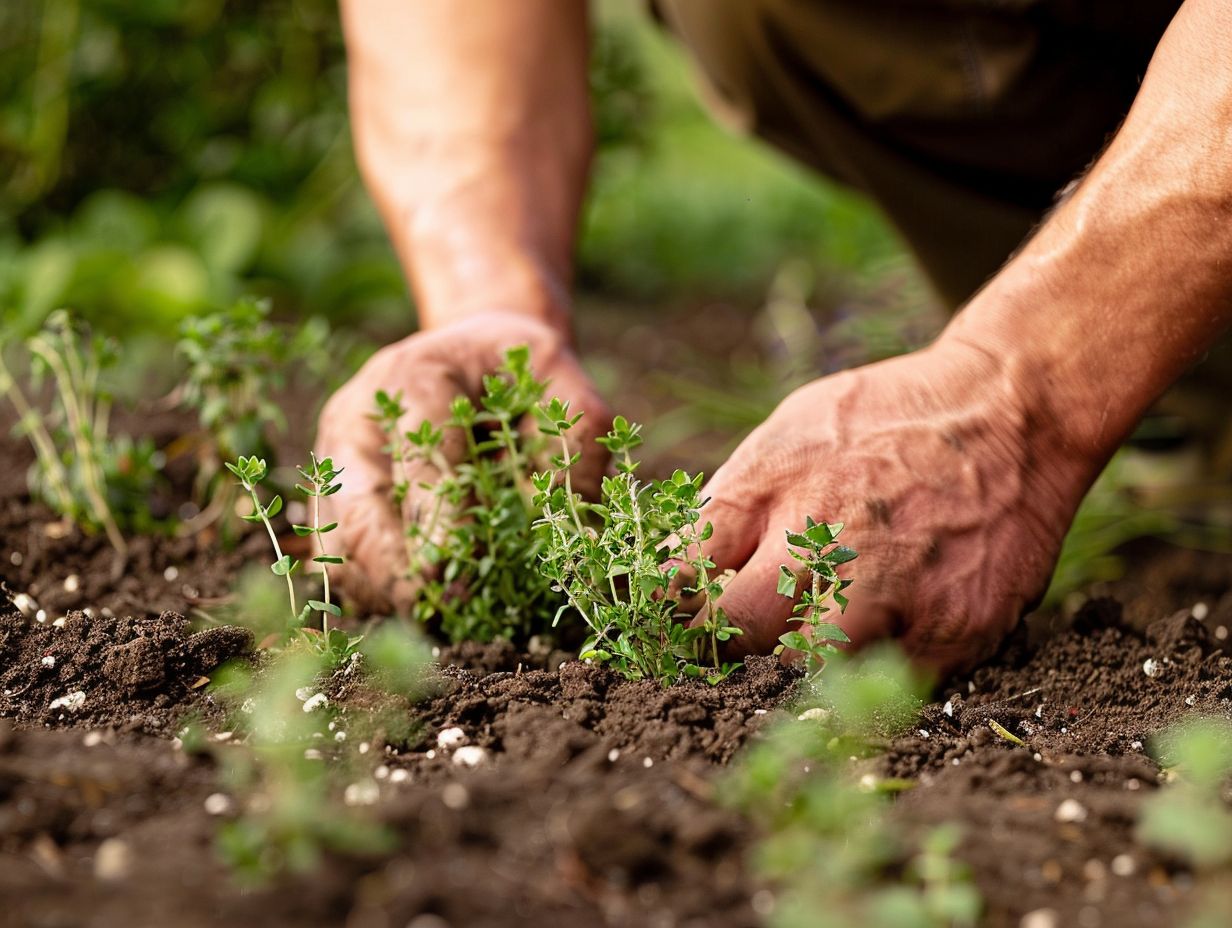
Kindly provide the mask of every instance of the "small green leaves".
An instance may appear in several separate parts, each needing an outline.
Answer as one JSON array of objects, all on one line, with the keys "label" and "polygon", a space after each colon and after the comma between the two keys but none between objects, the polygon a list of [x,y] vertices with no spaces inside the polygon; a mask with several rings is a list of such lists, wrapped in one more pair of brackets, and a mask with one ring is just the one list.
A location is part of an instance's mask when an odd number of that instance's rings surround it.
[{"label": "small green leaves", "polygon": [[319,611],[328,613],[339,618],[342,614],[340,607],[335,604],[314,599],[310,599],[307,604],[313,609]]},{"label": "small green leaves", "polygon": [[244,489],[250,491],[264,480],[267,473],[267,467],[265,459],[254,456],[246,457],[240,456],[235,463],[229,462],[224,462],[227,469],[236,476]]},{"label": "small green leaves", "polygon": [[288,555],[283,555],[271,565],[271,569],[274,574],[280,576],[290,576],[298,566],[299,562]]},{"label": "small green leaves", "polygon": [[[830,611],[831,601],[842,612],[848,604],[848,598],[842,593],[852,581],[838,577],[836,568],[855,559],[857,555],[853,549],[835,543],[845,524],[817,522],[807,516],[804,532],[787,532],[788,552],[792,558],[804,566],[809,578],[808,586],[792,609],[796,617],[791,620],[809,625],[809,635],[795,629],[779,637],[781,646],[804,653],[806,672],[810,680],[815,680],[821,672],[827,659],[837,653],[836,644],[848,643],[850,639],[838,625],[821,621],[821,617]],[[795,599],[799,583],[796,573],[785,565],[781,565],[777,588],[780,595]]]}]

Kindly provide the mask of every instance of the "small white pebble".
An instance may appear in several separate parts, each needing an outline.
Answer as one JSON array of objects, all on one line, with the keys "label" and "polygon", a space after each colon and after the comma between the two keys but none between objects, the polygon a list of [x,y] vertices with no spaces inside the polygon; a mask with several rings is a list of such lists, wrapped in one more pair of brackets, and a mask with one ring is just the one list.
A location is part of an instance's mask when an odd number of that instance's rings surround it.
[{"label": "small white pebble", "polygon": [[952,759],[951,764],[954,766],[959,766],[960,764],[960,759],[956,757]]},{"label": "small white pebble", "polygon": [[385,765],[380,765],[375,770],[373,776],[378,780],[383,780],[388,778],[390,773],[389,767]]},{"label": "small white pebble", "polygon": [[323,693],[317,693],[304,701],[302,708],[304,712],[309,713],[317,709],[327,705],[329,701],[327,696]]},{"label": "small white pebble", "polygon": [[925,729],[918,729],[920,736],[926,739],[930,737],[929,731]]},{"label": "small white pebble", "polygon": [[1037,707],[1035,711],[1035,717],[1038,719],[1042,719],[1042,714],[1043,706],[1042,704]]},{"label": "small white pebble", "polygon": [[1130,791],[1137,791],[1140,787],[1140,781],[1136,778],[1130,778],[1125,785],[1126,789]]},{"label": "small white pebble", "polygon": [[1130,749],[1134,751],[1141,751],[1143,748],[1143,744],[1140,740],[1136,740],[1130,743]]},{"label": "small white pebble", "polygon": [[232,731],[224,731],[213,734],[213,740],[217,742],[228,742],[233,738],[234,734]]},{"label": "small white pebble", "polygon": [[975,691],[975,686],[973,681],[968,681],[968,693],[972,695]]},{"label": "small white pebble", "polygon": [[347,737],[347,733],[344,731],[337,731],[334,735],[334,740],[337,742],[344,742]]},{"label": "small white pebble", "polygon": [[1033,753],[1033,759],[1037,762],[1042,762],[1042,755],[1038,752]]},{"label": "small white pebble", "polygon": [[1087,810],[1080,802],[1071,798],[1063,801],[1059,804],[1054,814],[1054,818],[1057,822],[1066,823],[1076,823],[1085,821],[1088,814]]},{"label": "small white pebble", "polygon": [[304,758],[308,760],[323,760],[323,755],[320,750],[313,748],[309,748],[304,751]]},{"label": "small white pebble", "polygon": [[1204,602],[1199,602],[1194,604],[1191,610],[1191,614],[1195,620],[1202,621],[1209,615],[1209,606]]},{"label": "small white pebble", "polygon": [[453,755],[453,764],[469,767],[475,767],[485,762],[488,758],[488,752],[482,747],[474,745],[465,745],[458,748]]},{"label": "small white pebble", "polygon": [[1159,665],[1157,661],[1152,658],[1148,658],[1143,664],[1143,671],[1146,676],[1153,677],[1158,673]]},{"label": "small white pebble", "polygon": [[811,721],[809,720],[823,721],[827,719],[830,714],[829,710],[819,707],[814,707],[801,712],[797,717],[799,721]]},{"label": "small white pebble", "polygon": [[44,667],[50,668],[54,668],[56,663],[55,657],[51,655],[46,655],[41,658],[40,664]]},{"label": "small white pebble", "polygon": [[82,707],[86,699],[86,695],[84,691],[73,691],[52,700],[49,705],[49,709],[63,708],[72,711],[76,711]]},{"label": "small white pebble", "polygon": [[1196,696],[1190,694],[1184,701],[1187,706],[1192,707],[1196,704]]},{"label": "small white pebble", "polygon": [[89,731],[83,738],[82,744],[87,748],[97,746],[103,742],[103,736],[101,732],[97,731]]},{"label": "small white pebble", "polygon": [[1083,780],[1083,776],[1082,772],[1078,770],[1075,770],[1070,772],[1070,778],[1071,782],[1076,783],[1081,783]]},{"label": "small white pebble", "polygon": [[1061,733],[1067,733],[1067,727],[1063,726],[1062,726],[1060,730]]},{"label": "small white pebble", "polygon": [[436,755],[436,751],[433,749],[429,749],[425,754],[426,759],[430,760],[435,759]]},{"label": "small white pebble", "polygon": [[1228,631],[1227,627],[1223,625],[1220,625],[1215,628],[1214,633],[1216,639],[1222,641],[1227,639],[1228,635]]},{"label": "small white pebble", "polygon": [[448,783],[442,791],[442,802],[448,808],[455,811],[465,808],[469,803],[469,793],[465,786],[459,783]]},{"label": "small white pebble", "polygon": [[877,783],[877,777],[871,773],[866,773],[859,779],[858,787],[862,792],[871,793],[876,789]]},{"label": "small white pebble", "polygon": [[27,593],[17,593],[11,600],[14,606],[25,615],[29,616],[38,609],[37,604]]},{"label": "small white pebble", "polygon": [[206,798],[203,803],[205,811],[210,815],[219,816],[226,814],[232,809],[232,801],[226,794],[220,793],[213,793]]},{"label": "small white pebble", "polygon": [[[51,623],[54,628],[63,628],[66,623],[66,616],[59,616]],[[41,609],[40,612],[45,618],[45,612]],[[40,621],[44,621],[41,618]]]},{"label": "small white pebble", "polygon": [[372,805],[378,801],[380,792],[378,784],[372,780],[364,780],[354,783],[348,784],[344,791],[343,799],[345,804],[349,806],[357,806]]},{"label": "small white pebble", "polygon": [[648,769],[653,766],[654,760],[648,756],[643,759],[643,767]]},{"label": "small white pebble", "polygon": [[433,646],[431,649],[431,654],[434,659],[439,658],[441,653],[441,650],[439,646]]},{"label": "small white pebble", "polygon": [[94,876],[101,881],[113,881],[120,880],[126,877],[131,869],[132,861],[131,849],[127,843],[117,838],[109,838],[100,844],[94,856]]},{"label": "small white pebble", "polygon": [[178,567],[173,565],[166,567],[163,573],[165,580],[169,582],[175,581],[179,575]]},{"label": "small white pebble", "polygon": [[768,710],[760,708],[754,710],[753,714],[757,716],[762,716],[767,714]]},{"label": "small white pebble", "polygon": [[309,699],[314,693],[311,687],[303,686],[305,687],[300,687],[295,690],[295,696],[299,701],[303,702]]},{"label": "small white pebble", "polygon": [[446,750],[458,747],[464,744],[468,739],[463,729],[459,727],[452,727],[441,730],[438,734],[436,741],[437,747]]},{"label": "small white pebble", "polygon": [[366,754],[370,750],[370,746],[369,742],[361,742],[358,746],[358,752],[361,754]]},{"label": "small white pebble", "polygon": [[80,587],[80,577],[76,574],[70,574],[63,580],[63,587],[66,592],[77,592]]},{"label": "small white pebble", "polygon": [[954,709],[952,700],[947,700],[943,707],[943,714],[948,717],[952,718],[954,713]]},{"label": "small white pebble", "polygon": [[1110,864],[1111,871],[1117,876],[1122,877],[1127,877],[1132,875],[1136,869],[1136,863],[1134,859],[1130,854],[1123,853],[1114,857]]},{"label": "small white pebble", "polygon": [[12,565],[19,566],[23,563],[24,557],[22,553],[14,550],[10,555],[10,561]]},{"label": "small white pebble", "polygon": [[389,780],[394,783],[399,783],[404,782],[409,779],[409,771],[404,768],[397,768],[390,771]]},{"label": "small white pebble", "polygon": [[1019,928],[1056,928],[1059,924],[1058,912],[1049,908],[1041,908],[1029,912],[1023,916],[1019,923]]},{"label": "small white pebble", "polygon": [[607,760],[611,763],[615,763],[620,756],[620,752],[618,748],[613,748],[609,750],[607,756]]}]

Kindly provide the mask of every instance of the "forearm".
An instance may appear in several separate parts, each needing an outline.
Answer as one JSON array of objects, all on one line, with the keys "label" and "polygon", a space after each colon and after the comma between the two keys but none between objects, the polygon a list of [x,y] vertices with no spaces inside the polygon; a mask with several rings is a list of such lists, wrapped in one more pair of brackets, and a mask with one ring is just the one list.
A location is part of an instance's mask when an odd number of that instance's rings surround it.
[{"label": "forearm", "polygon": [[1220,0],[1188,0],[1161,41],[1131,112],[1114,141],[1073,194],[1025,247],[953,322],[941,339],[964,342],[989,352],[1032,399],[1028,407],[1058,444],[1057,451],[1099,468],[1160,393],[1207,350],[1232,321],[1232,57],[1232,10]]},{"label": "forearm", "polygon": [[587,45],[586,4],[580,0],[486,0],[464,4],[448,0],[344,0],[343,13],[349,56],[352,121],[359,162],[416,294],[422,328],[430,328],[476,312],[498,310],[523,313],[567,328],[567,294],[577,222],[592,145],[586,67]]}]

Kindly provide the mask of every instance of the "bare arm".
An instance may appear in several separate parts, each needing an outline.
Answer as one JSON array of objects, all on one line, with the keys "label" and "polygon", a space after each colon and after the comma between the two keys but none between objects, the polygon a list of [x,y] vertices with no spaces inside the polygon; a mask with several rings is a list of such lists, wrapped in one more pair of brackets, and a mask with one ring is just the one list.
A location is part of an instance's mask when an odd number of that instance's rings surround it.
[{"label": "bare arm", "polygon": [[1023,386],[1037,415],[1063,424],[1058,451],[1080,461],[1106,459],[1132,429],[1147,407],[1232,324],[1232,7],[1220,0],[1187,0],[1162,39],[1131,112],[1111,146],[1070,197],[1024,249],[957,318],[943,337],[967,341],[992,353]]},{"label": "bare arm", "polygon": [[361,169],[381,211],[419,302],[421,327],[430,328],[480,312],[510,311],[567,327],[566,298],[576,227],[592,146],[586,65],[588,49],[586,4],[581,0],[412,0],[344,0],[343,15],[349,58],[353,128]]}]

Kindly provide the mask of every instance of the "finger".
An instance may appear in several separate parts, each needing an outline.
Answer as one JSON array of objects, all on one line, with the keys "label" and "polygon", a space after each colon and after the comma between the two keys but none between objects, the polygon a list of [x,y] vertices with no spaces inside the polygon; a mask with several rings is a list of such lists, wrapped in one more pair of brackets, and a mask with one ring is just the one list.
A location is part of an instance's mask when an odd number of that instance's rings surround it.
[{"label": "finger", "polygon": [[545,397],[556,396],[568,401],[573,412],[581,412],[583,416],[569,433],[572,452],[581,452],[581,458],[571,471],[571,479],[575,490],[588,499],[598,499],[603,476],[607,471],[610,453],[596,441],[611,429],[612,413],[604,399],[600,396],[588,377],[576,361],[571,360],[553,368]]},{"label": "finger", "polygon": [[[778,638],[789,629],[789,621],[795,600],[776,592],[780,567],[788,560],[785,548],[775,542],[762,544],[736,572],[727,585],[718,603],[729,623],[741,629],[743,633],[730,642],[728,650],[733,656],[748,654],[770,654],[778,644]],[[696,626],[701,620],[700,616],[690,624]]]}]

